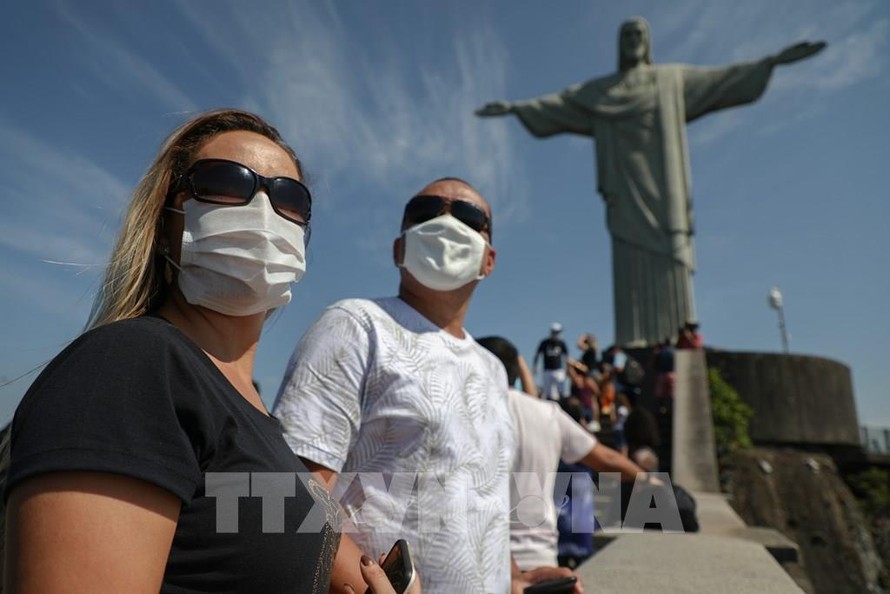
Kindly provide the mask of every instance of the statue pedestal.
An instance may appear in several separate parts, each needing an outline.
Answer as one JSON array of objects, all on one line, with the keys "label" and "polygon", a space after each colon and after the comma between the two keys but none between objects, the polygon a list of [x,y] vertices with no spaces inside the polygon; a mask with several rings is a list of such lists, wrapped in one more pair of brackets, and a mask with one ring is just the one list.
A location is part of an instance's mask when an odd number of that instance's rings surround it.
[{"label": "statue pedestal", "polygon": [[754,412],[750,425],[750,434],[754,444],[771,445],[809,445],[845,448],[861,448],[860,433],[849,367],[837,361],[820,357],[790,354],[727,351],[710,349],[706,351],[707,365],[719,369],[724,380],[733,387]]}]

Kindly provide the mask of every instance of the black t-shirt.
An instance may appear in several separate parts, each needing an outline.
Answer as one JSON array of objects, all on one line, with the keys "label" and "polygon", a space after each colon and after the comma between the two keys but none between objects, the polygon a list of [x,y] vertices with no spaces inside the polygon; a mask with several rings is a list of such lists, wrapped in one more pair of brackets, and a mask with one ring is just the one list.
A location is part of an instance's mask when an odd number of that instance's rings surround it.
[{"label": "black t-shirt", "polygon": [[599,363],[599,354],[597,349],[593,348],[586,348],[582,353],[581,358],[581,362],[587,367],[589,372],[595,371]]},{"label": "black t-shirt", "polygon": [[654,367],[656,372],[661,373],[669,373],[674,371],[675,363],[675,352],[673,346],[661,346],[655,356]]},{"label": "black t-shirt", "polygon": [[172,492],[183,502],[162,585],[161,592],[328,592],[332,562],[339,543],[337,506],[285,443],[278,421],[256,409],[236,391],[204,352],[171,324],[159,318],[145,317],[110,324],[82,335],[53,360],[33,384],[17,409],[12,428],[11,464],[5,496],[25,479],[42,473],[70,470],[111,472],[147,481]]},{"label": "black t-shirt", "polygon": [[540,342],[536,355],[536,360],[538,355],[543,355],[544,361],[544,370],[550,370],[561,369],[563,366],[563,358],[569,353],[565,342],[559,339],[547,338]]}]

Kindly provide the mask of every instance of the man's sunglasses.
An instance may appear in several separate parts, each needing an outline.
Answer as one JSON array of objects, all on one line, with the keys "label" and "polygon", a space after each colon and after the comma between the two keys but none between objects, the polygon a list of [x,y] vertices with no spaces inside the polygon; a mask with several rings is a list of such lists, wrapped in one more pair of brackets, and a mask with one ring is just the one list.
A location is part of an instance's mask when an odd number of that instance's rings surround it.
[{"label": "man's sunglasses", "polygon": [[480,233],[486,230],[491,238],[491,221],[488,215],[480,208],[474,204],[463,200],[450,200],[436,195],[419,195],[411,199],[405,207],[403,219],[403,227],[422,223],[444,214],[449,213],[472,229]]},{"label": "man's sunglasses", "polygon": [[187,190],[193,198],[201,202],[222,205],[240,206],[248,204],[261,188],[265,188],[271,204],[277,214],[303,227],[307,232],[311,216],[311,195],[305,185],[295,179],[287,177],[278,177],[268,178],[237,162],[221,159],[201,159],[192,164],[174,187],[170,195]]}]

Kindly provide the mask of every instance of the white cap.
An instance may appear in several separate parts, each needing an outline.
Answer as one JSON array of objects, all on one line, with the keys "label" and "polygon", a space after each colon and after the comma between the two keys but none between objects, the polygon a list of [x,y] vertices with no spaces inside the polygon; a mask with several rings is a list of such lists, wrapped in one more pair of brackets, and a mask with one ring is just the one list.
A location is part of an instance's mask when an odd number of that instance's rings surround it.
[{"label": "white cap", "polygon": [[560,333],[563,329],[563,328],[561,324],[557,322],[556,322],[551,325],[551,332],[556,333]]}]

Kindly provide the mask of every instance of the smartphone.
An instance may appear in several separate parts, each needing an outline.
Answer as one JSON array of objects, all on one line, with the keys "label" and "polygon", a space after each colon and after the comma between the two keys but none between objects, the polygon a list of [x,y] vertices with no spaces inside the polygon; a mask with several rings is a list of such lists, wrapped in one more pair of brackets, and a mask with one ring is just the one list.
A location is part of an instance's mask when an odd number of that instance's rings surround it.
[{"label": "smartphone", "polygon": [[572,594],[578,577],[574,577],[557,578],[536,583],[524,589],[524,594]]},{"label": "smartphone", "polygon": [[410,553],[408,542],[404,539],[399,539],[394,545],[387,555],[381,565],[396,593],[397,594],[404,594],[413,584],[416,578],[413,564]]}]

